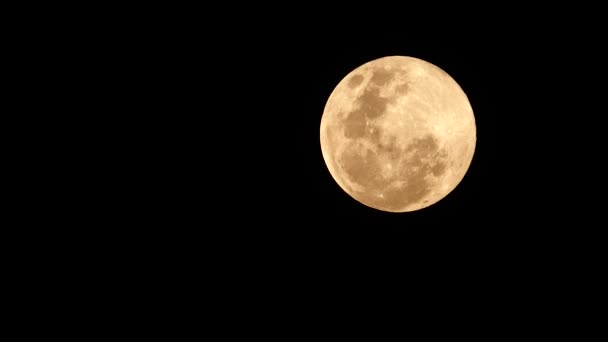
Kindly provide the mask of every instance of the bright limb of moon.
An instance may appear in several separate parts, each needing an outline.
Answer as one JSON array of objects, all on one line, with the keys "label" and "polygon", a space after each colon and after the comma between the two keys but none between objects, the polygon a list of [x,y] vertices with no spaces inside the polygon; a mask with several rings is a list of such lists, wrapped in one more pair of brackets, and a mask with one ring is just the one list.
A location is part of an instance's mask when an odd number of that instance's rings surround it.
[{"label": "bright limb of moon", "polygon": [[435,65],[417,58],[401,56],[390,56],[371,61],[350,72],[335,88],[327,101],[321,121],[320,138],[323,157],[332,177],[345,192],[360,203],[376,209],[391,212],[405,212],[419,210],[438,202],[450,193],[463,179],[472,161],[476,143],[476,126],[472,108],[465,93],[452,77]]}]

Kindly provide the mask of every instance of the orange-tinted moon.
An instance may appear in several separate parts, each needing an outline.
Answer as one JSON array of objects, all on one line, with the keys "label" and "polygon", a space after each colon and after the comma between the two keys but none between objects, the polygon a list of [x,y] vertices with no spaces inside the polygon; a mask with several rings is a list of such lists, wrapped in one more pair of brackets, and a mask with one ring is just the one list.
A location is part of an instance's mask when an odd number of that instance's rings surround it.
[{"label": "orange-tinted moon", "polygon": [[476,126],[472,108],[465,93],[452,77],[435,65],[414,57],[392,56],[373,60],[353,70],[335,87],[326,104],[321,122],[320,135],[322,154],[330,173],[337,183],[346,193],[359,202],[373,208],[390,212],[405,212],[419,210],[438,202],[450,193],[463,179],[472,161],[476,144]]}]

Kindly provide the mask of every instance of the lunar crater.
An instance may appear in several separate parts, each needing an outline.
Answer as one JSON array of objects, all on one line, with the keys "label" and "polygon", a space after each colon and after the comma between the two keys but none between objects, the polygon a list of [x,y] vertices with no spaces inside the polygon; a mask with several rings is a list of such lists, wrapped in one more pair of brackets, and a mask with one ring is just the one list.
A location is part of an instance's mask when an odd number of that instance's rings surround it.
[{"label": "lunar crater", "polygon": [[367,119],[365,118],[365,114],[362,110],[358,109],[348,114],[347,118],[344,121],[344,133],[345,137],[352,139],[359,138],[365,135],[367,124]]},{"label": "lunar crater", "polygon": [[410,89],[410,85],[406,82],[402,82],[404,83],[401,83],[395,87],[395,92],[399,95],[403,96],[407,94],[408,93]]},{"label": "lunar crater", "polygon": [[[446,171],[448,153],[444,150],[440,150],[437,138],[430,133],[420,138],[416,138],[405,148],[398,147],[395,143],[396,137],[388,138],[389,144],[378,142],[375,149],[362,149],[356,146],[344,152],[341,159],[344,170],[348,176],[349,181],[365,188],[375,188],[374,202],[379,205],[388,205],[389,200],[394,206],[406,207],[419,200],[431,192],[433,182]],[[389,162],[382,162],[383,158]]]},{"label": "lunar crater", "polygon": [[360,108],[365,114],[369,118],[375,118],[383,114],[386,110],[389,100],[388,98],[383,97],[379,95],[380,91],[379,89],[367,88],[361,96],[356,100],[359,104]]},{"label": "lunar crater", "polygon": [[364,78],[362,75],[358,74],[357,75],[353,75],[348,82],[348,86],[351,88],[355,88],[359,86],[362,82]]},{"label": "lunar crater", "polygon": [[383,86],[390,82],[393,78],[395,73],[390,70],[387,70],[383,68],[376,68],[373,73],[372,78],[371,76],[370,83],[371,83],[377,86]]}]

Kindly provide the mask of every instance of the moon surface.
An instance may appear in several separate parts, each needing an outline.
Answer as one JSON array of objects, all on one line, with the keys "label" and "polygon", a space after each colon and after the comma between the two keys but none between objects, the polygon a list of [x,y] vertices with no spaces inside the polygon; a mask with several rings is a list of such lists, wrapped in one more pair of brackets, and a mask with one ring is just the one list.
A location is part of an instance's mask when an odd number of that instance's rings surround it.
[{"label": "moon surface", "polygon": [[402,56],[391,56],[374,60],[362,65],[351,72],[335,87],[326,104],[321,121],[320,138],[323,157],[332,177],[347,194],[364,205],[387,212],[408,212],[425,208],[438,202],[450,193],[463,179],[472,161],[476,144],[476,126],[472,108],[465,93],[452,77],[435,65],[417,58]]}]

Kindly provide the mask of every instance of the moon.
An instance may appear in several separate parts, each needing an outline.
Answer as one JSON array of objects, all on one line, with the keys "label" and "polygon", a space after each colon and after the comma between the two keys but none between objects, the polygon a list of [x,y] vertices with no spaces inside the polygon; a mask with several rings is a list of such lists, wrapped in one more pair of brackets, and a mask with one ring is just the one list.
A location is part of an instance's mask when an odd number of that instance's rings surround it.
[{"label": "moon", "polygon": [[323,158],[332,177],[345,192],[357,201],[369,207],[388,212],[411,212],[431,206],[446,197],[463,179],[472,161],[476,144],[476,125],[472,107],[465,93],[455,80],[439,67],[418,58],[403,56],[390,56],[373,60],[358,67],[343,78],[332,92],[325,106],[320,125],[320,139]]}]

